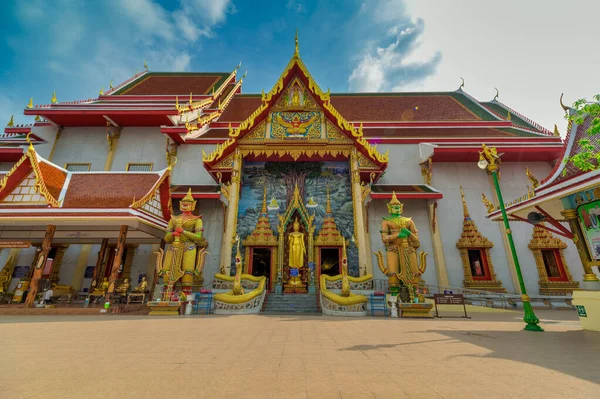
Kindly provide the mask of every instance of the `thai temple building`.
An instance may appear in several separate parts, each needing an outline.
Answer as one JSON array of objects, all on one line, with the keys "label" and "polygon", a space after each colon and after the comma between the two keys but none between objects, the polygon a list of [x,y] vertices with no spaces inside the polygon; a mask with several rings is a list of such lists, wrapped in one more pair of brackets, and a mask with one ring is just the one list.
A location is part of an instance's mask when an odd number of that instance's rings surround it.
[{"label": "thai temple building", "polygon": [[[0,150],[0,288],[14,303],[43,290],[42,282],[73,295],[136,292],[155,300],[156,289],[188,293],[206,287],[223,290],[215,298],[215,310],[256,308],[267,295],[322,294],[319,307],[333,311],[365,312],[363,293],[406,286],[466,289],[512,294],[521,293],[504,225],[499,222],[498,199],[490,175],[477,167],[482,143],[495,148],[502,159],[500,184],[505,201],[528,204],[536,198],[536,190],[550,187],[540,180],[556,172],[566,147],[557,130],[549,131],[498,100],[480,101],[467,94],[463,85],[449,92],[330,93],[325,82],[316,82],[301,59],[297,41],[294,53],[269,92],[245,94],[239,67],[228,73],[165,73],[146,70],[88,100],[62,101],[58,89],[48,104],[29,103],[23,113],[36,121],[31,125],[15,126],[12,120],[4,130]],[[569,296],[592,270],[583,266],[572,236],[559,212],[549,210],[558,221],[529,224],[527,213],[515,213],[511,227],[528,293],[532,296]],[[411,288],[409,296],[420,294]]]}]

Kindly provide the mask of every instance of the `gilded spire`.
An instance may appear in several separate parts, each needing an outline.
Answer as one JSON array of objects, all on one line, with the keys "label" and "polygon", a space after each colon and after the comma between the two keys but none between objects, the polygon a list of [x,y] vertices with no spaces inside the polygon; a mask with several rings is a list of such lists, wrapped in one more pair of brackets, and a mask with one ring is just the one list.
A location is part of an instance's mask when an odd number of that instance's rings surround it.
[{"label": "gilded spire", "polygon": [[554,136],[559,137],[560,137],[560,133],[556,124],[554,126]]},{"label": "gilded spire", "polygon": [[266,182],[264,183],[263,194],[263,199],[262,203],[261,214],[267,214],[267,195]]},{"label": "gilded spire", "polygon": [[104,88],[101,88],[99,92],[99,95],[102,96],[104,95]]},{"label": "gilded spire", "polygon": [[326,206],[326,214],[330,214],[332,213],[330,197],[330,191],[329,186],[327,186],[326,193],[327,193]]},{"label": "gilded spire", "polygon": [[54,90],[53,92],[53,96],[52,94],[51,102],[52,104],[56,104],[57,102],[56,92]]},{"label": "gilded spire", "polygon": [[468,208],[466,202],[463,189],[461,185],[460,187],[460,191],[462,200],[464,217],[466,219],[470,219],[470,216]]},{"label": "gilded spire", "polygon": [[295,52],[294,54],[297,58],[299,55],[299,51],[298,34],[298,30],[296,27],[295,40]]},{"label": "gilded spire", "polygon": [[14,115],[11,115],[11,116],[7,125],[7,127],[14,127]]},{"label": "gilded spire", "polygon": [[30,98],[30,100],[27,106],[27,108],[33,108],[33,98]]}]

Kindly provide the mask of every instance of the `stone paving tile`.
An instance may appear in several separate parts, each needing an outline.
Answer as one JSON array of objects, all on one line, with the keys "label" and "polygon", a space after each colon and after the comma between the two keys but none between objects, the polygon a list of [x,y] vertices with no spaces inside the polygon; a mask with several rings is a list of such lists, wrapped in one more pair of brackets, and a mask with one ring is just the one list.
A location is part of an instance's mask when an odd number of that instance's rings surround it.
[{"label": "stone paving tile", "polygon": [[474,319],[398,320],[379,318],[349,318],[277,316],[213,316],[160,318],[129,316],[0,316],[0,378],[1,398],[104,398],[115,397],[138,398],[391,398],[529,398],[597,398],[600,387],[597,355],[600,351],[600,334],[581,331],[574,311],[537,312],[544,323],[545,333],[524,332],[520,313],[473,314]]}]

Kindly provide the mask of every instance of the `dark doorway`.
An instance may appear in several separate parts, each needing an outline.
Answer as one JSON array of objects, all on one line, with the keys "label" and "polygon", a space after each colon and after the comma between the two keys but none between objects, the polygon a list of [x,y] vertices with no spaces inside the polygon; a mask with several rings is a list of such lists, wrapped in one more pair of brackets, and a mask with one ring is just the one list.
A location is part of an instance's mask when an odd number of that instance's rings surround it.
[{"label": "dark doorway", "polygon": [[339,248],[320,248],[320,260],[321,274],[325,274],[331,276],[335,276],[340,274],[339,259]]},{"label": "dark doorway", "polygon": [[268,280],[270,276],[271,254],[271,248],[254,248],[252,256],[252,275],[258,277],[265,276]]}]

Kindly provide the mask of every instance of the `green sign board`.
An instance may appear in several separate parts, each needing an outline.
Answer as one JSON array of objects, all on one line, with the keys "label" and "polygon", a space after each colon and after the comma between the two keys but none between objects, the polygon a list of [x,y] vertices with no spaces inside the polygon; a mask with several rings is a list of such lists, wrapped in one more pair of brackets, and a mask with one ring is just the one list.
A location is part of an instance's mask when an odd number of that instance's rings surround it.
[{"label": "green sign board", "polygon": [[580,305],[576,305],[576,307],[579,317],[587,317],[587,314],[584,306]]},{"label": "green sign board", "polygon": [[577,210],[582,230],[586,239],[592,260],[600,260],[600,201],[598,200],[579,206]]}]

